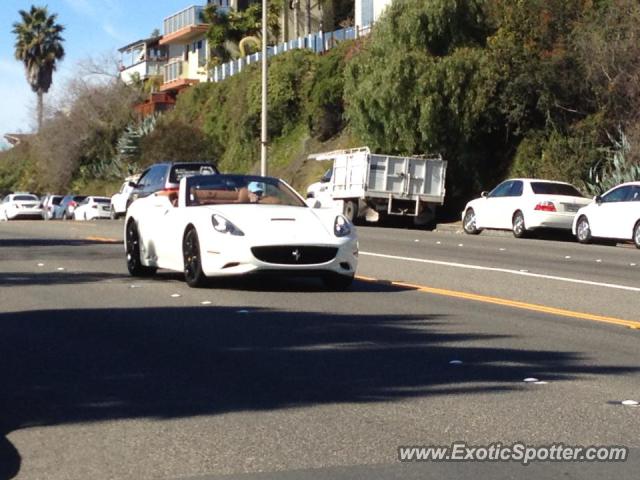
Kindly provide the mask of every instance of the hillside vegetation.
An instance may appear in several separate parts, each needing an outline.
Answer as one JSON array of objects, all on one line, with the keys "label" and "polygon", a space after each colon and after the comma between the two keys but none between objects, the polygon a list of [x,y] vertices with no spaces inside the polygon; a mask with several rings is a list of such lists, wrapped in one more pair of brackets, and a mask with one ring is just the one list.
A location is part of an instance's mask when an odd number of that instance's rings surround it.
[{"label": "hillside vegetation", "polygon": [[[375,151],[393,154],[441,153],[449,162],[447,207],[455,213],[469,197],[509,176],[536,176],[573,182],[585,191],[596,192],[615,181],[637,175],[640,108],[640,4],[635,0],[467,0],[395,1],[369,37],[345,43],[321,57],[306,51],[293,51],[270,60],[270,174],[282,176],[301,189],[318,177],[324,166],[305,160],[308,154],[319,151],[368,145]],[[2,154],[0,162],[0,188],[63,189],[99,188],[129,172],[161,159],[214,158],[222,171],[256,171],[259,158],[260,114],[260,69],[254,66],[224,82],[197,85],[180,95],[175,110],[157,119],[151,128],[134,135],[136,124],[132,116],[121,116],[118,108],[105,109],[114,116],[108,125],[100,123],[83,134],[81,147],[71,156],[55,158],[55,151],[45,148],[50,139],[39,139],[29,148]],[[64,123],[78,107],[67,116],[48,120]],[[63,165],[63,175],[55,173],[57,164]]]}]

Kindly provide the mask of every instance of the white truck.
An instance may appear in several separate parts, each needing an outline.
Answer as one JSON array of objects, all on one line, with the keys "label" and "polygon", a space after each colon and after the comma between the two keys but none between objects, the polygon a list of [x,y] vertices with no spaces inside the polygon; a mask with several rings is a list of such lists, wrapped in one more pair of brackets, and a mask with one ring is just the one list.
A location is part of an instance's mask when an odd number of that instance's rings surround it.
[{"label": "white truck", "polygon": [[110,218],[114,220],[126,215],[128,199],[133,189],[130,182],[137,182],[140,175],[133,175],[126,178],[119,191],[111,197],[110,204]]},{"label": "white truck", "polygon": [[434,220],[436,206],[443,204],[445,196],[445,182],[447,163],[440,155],[408,157],[372,154],[367,146],[361,148],[321,153],[309,156],[309,160],[326,161],[333,161],[333,166],[325,174],[320,181],[309,186],[307,190],[307,198],[320,208],[334,208],[341,211],[352,221],[362,217],[371,222],[376,222],[385,215],[392,215],[413,217],[415,225],[424,225]]}]

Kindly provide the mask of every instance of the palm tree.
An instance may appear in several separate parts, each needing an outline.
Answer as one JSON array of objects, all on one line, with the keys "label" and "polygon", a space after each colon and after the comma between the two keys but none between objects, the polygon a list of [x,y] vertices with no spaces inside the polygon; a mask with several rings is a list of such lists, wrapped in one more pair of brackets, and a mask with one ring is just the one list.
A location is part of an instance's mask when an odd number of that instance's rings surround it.
[{"label": "palm tree", "polygon": [[15,45],[15,58],[24,64],[27,80],[32,89],[38,95],[38,129],[40,130],[43,118],[43,95],[48,92],[51,85],[53,72],[56,68],[56,62],[64,57],[64,50],[62,44],[64,40],[60,35],[64,27],[56,22],[57,14],[48,15],[47,7],[32,6],[29,12],[22,10],[18,11],[23,20],[13,24],[13,32],[17,37]]}]

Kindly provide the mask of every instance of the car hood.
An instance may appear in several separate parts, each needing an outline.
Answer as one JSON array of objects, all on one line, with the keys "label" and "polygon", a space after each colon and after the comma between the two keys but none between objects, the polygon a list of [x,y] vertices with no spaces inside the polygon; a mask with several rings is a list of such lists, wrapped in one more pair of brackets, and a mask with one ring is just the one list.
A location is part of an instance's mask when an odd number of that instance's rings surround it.
[{"label": "car hood", "polygon": [[309,208],[272,205],[244,204],[240,205],[220,205],[203,207],[214,213],[218,213],[234,224],[250,238],[260,239],[260,243],[264,244],[291,243],[335,243],[337,239],[333,233],[333,222],[335,218],[335,212],[323,212]]}]

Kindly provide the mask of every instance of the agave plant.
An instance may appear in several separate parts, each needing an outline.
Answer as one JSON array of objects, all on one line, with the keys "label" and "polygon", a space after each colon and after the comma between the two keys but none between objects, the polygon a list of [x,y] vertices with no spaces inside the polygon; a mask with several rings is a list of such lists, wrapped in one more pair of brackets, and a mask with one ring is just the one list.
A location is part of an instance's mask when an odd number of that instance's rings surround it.
[{"label": "agave plant", "polygon": [[82,168],[82,174],[87,177],[104,179],[119,178],[125,175],[130,175],[134,173],[139,169],[136,160],[140,153],[140,145],[141,139],[150,134],[155,128],[159,114],[155,114],[145,118],[138,123],[131,124],[125,128],[118,141],[116,147],[116,154],[109,158],[104,158],[96,160]]},{"label": "agave plant", "polygon": [[599,195],[619,184],[634,181],[640,181],[640,164],[631,160],[630,155],[632,150],[632,146],[622,128],[618,128],[618,138],[608,135],[611,142],[612,146],[602,150],[605,154],[605,158],[597,163],[589,170],[588,179],[585,183],[587,190],[594,195]]}]

